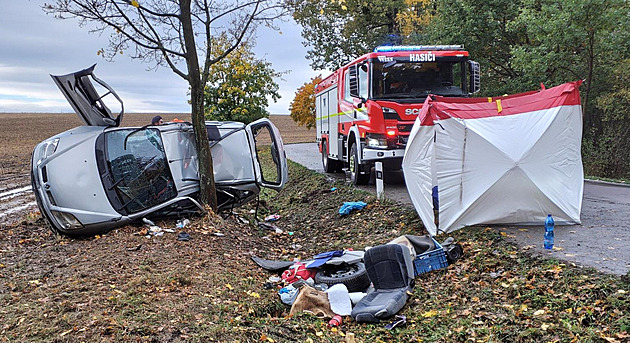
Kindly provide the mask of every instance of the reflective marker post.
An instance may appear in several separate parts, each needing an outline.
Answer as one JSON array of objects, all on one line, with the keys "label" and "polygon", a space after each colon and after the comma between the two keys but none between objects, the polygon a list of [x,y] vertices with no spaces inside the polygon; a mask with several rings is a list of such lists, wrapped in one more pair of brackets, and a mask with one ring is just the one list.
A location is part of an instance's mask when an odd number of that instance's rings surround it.
[{"label": "reflective marker post", "polygon": [[383,175],[383,166],[382,162],[376,162],[375,165],[375,172],[376,186],[376,190],[377,198],[382,200],[384,197]]}]

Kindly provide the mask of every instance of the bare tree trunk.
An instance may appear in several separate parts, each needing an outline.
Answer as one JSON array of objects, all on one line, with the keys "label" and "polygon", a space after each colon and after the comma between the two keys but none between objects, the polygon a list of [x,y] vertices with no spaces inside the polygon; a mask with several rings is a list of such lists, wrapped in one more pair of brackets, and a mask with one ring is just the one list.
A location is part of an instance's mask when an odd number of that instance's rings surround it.
[{"label": "bare tree trunk", "polygon": [[191,88],[192,118],[193,126],[195,134],[199,165],[200,185],[200,201],[209,205],[216,213],[217,207],[216,187],[214,181],[213,162],[206,129],[205,125],[203,88],[199,81],[199,85]]},{"label": "bare tree trunk", "polygon": [[185,45],[185,51],[188,70],[188,81],[191,88],[191,114],[193,125],[198,156],[200,181],[200,195],[199,200],[204,204],[209,205],[215,212],[217,209],[217,204],[216,189],[214,181],[213,164],[205,123],[204,112],[204,89],[201,79],[201,75],[195,41],[194,30],[191,19],[191,5],[190,0],[180,0],[180,12],[183,36]]}]

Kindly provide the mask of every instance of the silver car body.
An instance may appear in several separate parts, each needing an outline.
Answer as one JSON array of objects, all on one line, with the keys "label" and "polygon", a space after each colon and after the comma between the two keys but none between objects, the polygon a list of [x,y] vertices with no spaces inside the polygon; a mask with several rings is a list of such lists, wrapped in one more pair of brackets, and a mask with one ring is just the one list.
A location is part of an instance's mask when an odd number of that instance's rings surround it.
[{"label": "silver car body", "polygon": [[[56,135],[38,144],[33,151],[31,173],[33,189],[41,212],[54,230],[73,235],[90,235],[100,233],[145,217],[181,216],[193,212],[200,212],[204,209],[197,200],[199,188],[198,164],[192,125],[186,122],[170,123],[164,125],[132,128],[118,126],[123,116],[122,103],[112,88],[93,76],[93,66],[85,70],[53,78],[73,107],[86,124]],[[289,177],[282,140],[277,128],[267,119],[261,119],[248,125],[236,122],[206,122],[213,159],[214,173],[220,209],[228,209],[251,200],[260,192],[260,186],[280,190]],[[265,175],[257,152],[262,148],[271,147],[272,172]],[[114,117],[102,98],[111,95],[120,102],[121,112]],[[268,132],[270,138],[257,145],[259,132]],[[106,89],[104,96],[99,94],[91,81],[96,82]]]}]

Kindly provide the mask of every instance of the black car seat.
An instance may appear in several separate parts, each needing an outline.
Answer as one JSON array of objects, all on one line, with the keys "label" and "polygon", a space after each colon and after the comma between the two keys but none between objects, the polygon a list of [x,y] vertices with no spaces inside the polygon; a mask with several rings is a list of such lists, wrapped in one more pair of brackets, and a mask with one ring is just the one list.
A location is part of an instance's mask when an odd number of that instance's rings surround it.
[{"label": "black car seat", "polygon": [[413,263],[409,248],[399,244],[386,244],[371,248],[365,253],[364,260],[369,278],[373,285],[375,290],[364,297],[353,309],[351,315],[356,322],[378,322],[395,314],[403,307],[408,299],[407,291],[412,290],[414,283]]}]

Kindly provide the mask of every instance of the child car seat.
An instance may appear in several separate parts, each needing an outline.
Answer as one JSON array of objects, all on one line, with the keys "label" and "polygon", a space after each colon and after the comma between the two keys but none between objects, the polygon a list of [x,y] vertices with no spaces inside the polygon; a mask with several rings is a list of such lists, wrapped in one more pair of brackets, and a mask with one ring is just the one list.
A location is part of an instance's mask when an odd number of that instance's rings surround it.
[{"label": "child car seat", "polygon": [[414,283],[414,276],[413,265],[409,248],[399,244],[386,244],[371,248],[365,253],[364,260],[368,276],[374,287],[375,291],[365,296],[353,309],[351,315],[356,322],[378,322],[382,319],[390,317],[397,313],[405,304],[408,299],[407,291],[412,290]]}]

